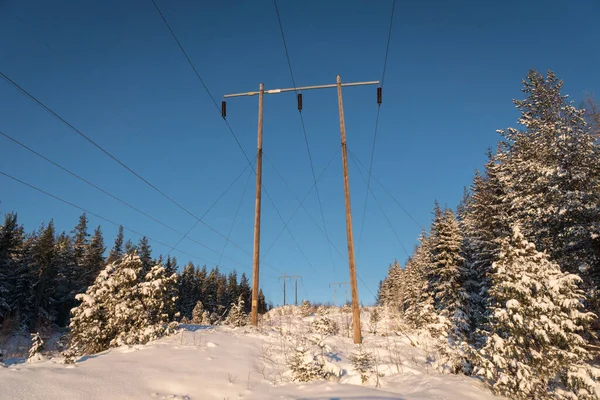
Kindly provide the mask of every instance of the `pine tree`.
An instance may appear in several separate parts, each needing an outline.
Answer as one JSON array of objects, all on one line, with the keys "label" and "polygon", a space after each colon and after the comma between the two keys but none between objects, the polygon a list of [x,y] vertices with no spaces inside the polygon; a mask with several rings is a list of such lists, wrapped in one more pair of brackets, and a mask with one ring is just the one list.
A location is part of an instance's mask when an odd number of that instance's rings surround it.
[{"label": "pine tree", "polygon": [[118,233],[115,239],[113,247],[110,251],[107,259],[107,263],[111,263],[120,258],[124,255],[124,247],[123,249],[124,241],[124,229],[122,225],[119,224]]},{"label": "pine tree", "polygon": [[531,69],[523,83],[523,91],[526,95],[526,99],[514,101],[521,114],[519,120],[522,130],[511,128],[500,132],[504,138],[499,156],[504,165],[500,178],[509,188],[504,199],[511,207],[512,220],[521,224],[525,237],[533,241],[537,248],[548,253],[565,271],[585,275],[584,281],[597,286],[600,282],[600,252],[596,242],[600,232],[600,149],[590,128],[585,122],[584,111],[574,107],[566,95],[561,94],[563,83],[550,70],[545,77]]},{"label": "pine tree", "polygon": [[226,323],[235,327],[239,327],[247,325],[247,315],[244,310],[244,301],[241,295],[238,298],[237,302],[231,304],[231,307],[227,318]]},{"label": "pine tree", "polygon": [[239,289],[239,293],[244,301],[244,312],[248,314],[251,312],[252,290],[248,279],[245,273],[242,273],[240,280]]},{"label": "pine tree", "polygon": [[167,256],[167,260],[165,264],[164,265],[166,272],[167,275],[169,276],[173,274],[176,274],[178,269],[176,257]]},{"label": "pine tree", "polygon": [[11,294],[13,293],[15,285],[15,273],[22,261],[23,253],[23,228],[18,225],[17,218],[17,214],[10,213],[5,216],[3,225],[0,228],[0,323],[11,312]]},{"label": "pine tree", "polygon": [[431,260],[432,256],[431,252],[432,240],[424,230],[419,239],[419,244],[415,249],[413,255],[406,264],[406,292],[405,303],[403,307],[405,318],[410,325],[416,329],[424,328],[436,324],[438,319],[435,313],[433,296],[430,285],[430,278],[432,266]]},{"label": "pine tree", "polygon": [[498,258],[501,240],[510,234],[508,205],[503,201],[506,191],[506,185],[502,183],[499,177],[501,166],[492,154],[488,151],[488,160],[485,166],[484,176],[476,173],[471,186],[471,195],[460,216],[460,225],[464,238],[462,252],[468,272],[468,279],[465,287],[468,292],[470,316],[473,331],[484,326],[487,322],[485,312],[488,301],[489,275],[492,264]]},{"label": "pine tree", "polygon": [[32,294],[31,311],[29,326],[31,330],[53,323],[55,319],[55,300],[54,295],[56,287],[58,272],[55,255],[55,231],[52,219],[46,228],[42,226],[40,230],[40,235],[34,243],[29,267],[33,277],[31,290]]},{"label": "pine tree", "polygon": [[203,323],[204,307],[201,301],[198,301],[195,306],[192,312],[192,316],[191,323],[194,324],[201,324]]},{"label": "pine tree", "polygon": [[168,314],[173,308],[175,299],[171,297],[172,289],[176,282],[175,276],[166,277],[163,266],[156,265],[143,277],[141,276],[143,265],[138,255],[128,255],[123,258],[107,265],[84,294],[77,295],[77,299],[81,301],[80,305],[72,310],[72,316],[70,324],[71,334],[71,347],[80,354],[92,354],[114,346],[138,344],[142,344],[173,331],[174,326],[168,323]]},{"label": "pine tree", "polygon": [[38,332],[36,332],[31,334],[31,344],[30,348],[28,352],[28,357],[27,362],[34,362],[41,361],[46,358],[41,355],[45,348],[45,343],[41,338]]},{"label": "pine tree", "polygon": [[143,275],[149,271],[153,264],[151,247],[146,236],[143,236],[140,240],[137,247],[137,252],[143,265],[142,274]]},{"label": "pine tree", "polygon": [[74,291],[74,282],[76,267],[74,256],[73,240],[64,232],[57,238],[55,245],[55,263],[57,267],[57,278],[55,298],[56,321],[59,326],[63,327],[67,324],[70,314],[70,309],[75,306]]},{"label": "pine tree", "polygon": [[92,238],[89,243],[85,248],[80,266],[79,276],[77,282],[78,286],[78,293],[84,292],[87,288],[87,287],[93,283],[98,273],[103,269],[105,261],[103,255],[105,251],[104,242],[100,226],[98,226],[94,231]]},{"label": "pine tree", "polygon": [[87,231],[88,223],[88,219],[85,211],[80,217],[78,223],[72,232],[75,234],[74,245],[74,254],[75,260],[78,265],[81,265],[86,246],[87,248],[89,234]]},{"label": "pine tree", "polygon": [[465,339],[470,327],[467,309],[468,301],[468,296],[464,287],[464,283],[466,279],[466,271],[464,265],[464,260],[461,254],[462,237],[458,223],[451,209],[446,209],[440,218],[436,218],[432,227],[436,239],[432,248],[432,285],[436,309],[441,316],[447,318],[451,324],[451,329],[449,338],[453,341],[461,341]]},{"label": "pine tree", "polygon": [[512,235],[502,242],[499,260],[493,264],[491,276],[489,319],[489,329],[485,336],[486,342],[481,351],[480,368],[476,371],[489,382],[496,393],[519,399],[568,398],[589,399],[598,398],[594,391],[591,373],[586,363],[590,358],[581,334],[586,323],[591,322],[592,316],[581,311],[583,296],[582,291],[576,286],[582,281],[577,275],[561,272],[559,265],[550,261],[548,254],[536,251],[534,244],[525,239],[519,228],[515,226]]}]

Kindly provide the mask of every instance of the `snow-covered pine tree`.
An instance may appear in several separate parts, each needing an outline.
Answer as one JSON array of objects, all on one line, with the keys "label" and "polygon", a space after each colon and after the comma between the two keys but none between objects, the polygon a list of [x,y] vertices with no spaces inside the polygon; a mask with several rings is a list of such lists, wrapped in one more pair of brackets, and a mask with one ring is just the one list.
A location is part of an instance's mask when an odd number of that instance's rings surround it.
[{"label": "snow-covered pine tree", "polygon": [[496,261],[499,253],[501,240],[510,234],[508,205],[504,201],[506,188],[499,178],[499,170],[501,166],[489,150],[488,158],[483,175],[476,173],[471,186],[471,194],[460,215],[460,226],[464,237],[462,252],[468,272],[468,279],[465,287],[468,293],[471,329],[474,333],[486,325],[486,310],[488,301],[489,275],[493,261]]},{"label": "snow-covered pine tree", "polygon": [[99,225],[94,231],[94,233],[86,247],[85,247],[81,262],[81,268],[78,283],[79,286],[78,293],[84,292],[94,281],[99,272],[104,268],[105,262],[103,255],[105,251],[103,235]]},{"label": "snow-covered pine tree", "polygon": [[404,317],[411,327],[415,329],[423,328],[437,324],[438,320],[434,307],[434,301],[429,281],[430,272],[432,267],[431,260],[431,239],[424,230],[419,239],[420,244],[416,246],[412,256],[408,261],[406,265],[406,293],[404,309],[405,309]]},{"label": "snow-covered pine tree", "polygon": [[461,254],[461,248],[463,240],[458,223],[451,209],[446,209],[440,218],[436,217],[432,226],[432,231],[435,238],[431,251],[432,271],[430,282],[433,290],[435,307],[439,315],[447,319],[450,323],[449,339],[451,343],[463,341],[469,332],[470,324],[467,310],[468,302],[468,296],[464,286],[467,276],[467,272],[464,266],[464,260]]},{"label": "snow-covered pine tree", "polygon": [[44,360],[46,358],[41,354],[45,349],[45,343],[41,338],[38,332],[31,334],[31,345],[28,352],[28,357],[27,362],[36,362]]},{"label": "snow-covered pine tree", "polygon": [[355,370],[359,373],[361,378],[361,382],[363,385],[367,383],[370,377],[370,374],[375,371],[375,358],[373,354],[369,352],[361,345],[357,345],[356,351],[349,356],[349,360]]},{"label": "snow-covered pine tree", "polygon": [[239,327],[247,325],[247,319],[248,321],[247,315],[244,310],[244,301],[242,295],[240,295],[236,303],[231,303],[231,308],[226,319],[226,323],[235,327]]},{"label": "snow-covered pine tree", "polygon": [[204,307],[201,301],[198,301],[195,306],[192,312],[192,316],[191,323],[194,324],[203,324],[203,317],[204,311],[205,313]]},{"label": "snow-covered pine tree", "polygon": [[591,371],[586,363],[590,357],[581,334],[585,326],[592,318],[591,314],[582,312],[583,293],[577,286],[581,280],[577,275],[561,272],[559,265],[550,261],[548,255],[537,251],[534,244],[525,239],[519,228],[515,225],[512,235],[502,242],[499,260],[493,264],[491,275],[489,318],[489,330],[485,335],[486,343],[480,351],[479,368],[475,371],[487,380],[495,392],[515,399],[544,398],[579,399],[597,399]]},{"label": "snow-covered pine tree", "polygon": [[306,300],[303,300],[300,306],[300,310],[301,316],[306,317],[310,316],[313,310],[313,308],[311,303],[309,300],[305,299]]},{"label": "snow-covered pine tree", "polygon": [[585,122],[584,111],[574,107],[567,95],[561,94],[563,84],[551,70],[546,77],[531,69],[523,83],[523,91],[526,95],[526,99],[514,101],[521,114],[518,123],[522,126],[521,130],[510,128],[500,132],[504,138],[499,156],[503,164],[500,178],[508,188],[504,199],[510,205],[513,221],[521,224],[525,237],[534,242],[539,250],[544,251],[566,271],[582,275],[590,291],[600,283],[600,247],[597,242],[600,235],[600,147],[591,129]]},{"label": "snow-covered pine tree", "polygon": [[82,303],[73,309],[70,325],[71,333],[71,347],[81,354],[92,354],[108,348],[125,344],[142,344],[168,333],[173,329],[166,319],[174,304],[172,290],[176,280],[175,276],[165,277],[163,266],[154,266],[143,279],[141,275],[143,265],[138,255],[130,254],[112,263],[108,264],[85,293],[75,296]]},{"label": "snow-covered pine tree", "polygon": [[395,310],[398,310],[404,299],[404,283],[403,270],[396,259],[394,263],[389,266],[388,273],[383,282],[380,295],[382,305],[389,307]]}]

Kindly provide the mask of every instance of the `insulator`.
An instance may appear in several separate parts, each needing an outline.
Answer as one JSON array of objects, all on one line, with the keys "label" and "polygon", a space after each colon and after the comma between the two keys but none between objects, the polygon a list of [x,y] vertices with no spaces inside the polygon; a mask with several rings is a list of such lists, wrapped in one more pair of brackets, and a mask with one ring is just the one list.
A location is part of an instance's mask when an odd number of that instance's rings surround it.
[{"label": "insulator", "polygon": [[222,101],[221,111],[222,115],[222,118],[226,119],[226,101]]},{"label": "insulator", "polygon": [[378,87],[377,90],[377,104],[379,104],[379,106],[382,102],[382,87]]},{"label": "insulator", "polygon": [[302,111],[302,94],[300,93],[297,94],[298,110],[301,111]]}]

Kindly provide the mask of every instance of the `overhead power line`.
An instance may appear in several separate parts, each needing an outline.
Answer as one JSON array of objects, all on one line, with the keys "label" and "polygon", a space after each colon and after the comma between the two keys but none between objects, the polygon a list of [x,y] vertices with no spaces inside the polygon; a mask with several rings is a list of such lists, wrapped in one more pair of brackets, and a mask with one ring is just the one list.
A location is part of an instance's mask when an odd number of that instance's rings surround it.
[{"label": "overhead power line", "polygon": [[[395,236],[400,246],[408,258],[410,255],[403,244],[398,235],[392,223],[388,216],[385,212],[382,206],[375,195],[371,189],[368,189],[370,193],[388,224]],[[365,183],[367,183],[367,179],[365,177],[363,173],[358,166],[358,163],[355,158],[353,154],[351,154],[351,157],[356,164],[359,174]]]},{"label": "overhead power line", "polygon": [[[154,221],[175,233],[182,236],[175,246],[171,246],[171,249],[167,255],[171,253],[185,238],[218,254],[219,252],[211,248],[203,243],[192,238],[188,237],[189,231],[185,234],[163,222],[151,215],[143,211],[109,192],[54,161],[48,158],[12,137],[4,132],[0,131],[0,135],[25,149],[79,180],[101,192],[140,214]],[[243,170],[210,206],[205,213],[203,217],[211,211],[239,179],[247,169],[247,165]],[[243,266],[243,264],[230,258],[230,260]],[[240,247],[236,243],[235,247]],[[226,242],[231,240],[227,239]],[[276,269],[275,271],[279,273]]]},{"label": "overhead power line", "polygon": [[[313,180],[323,225],[324,232],[328,242],[328,248],[334,273],[336,273],[336,270],[332,252],[325,218],[320,194],[317,183],[313,160],[302,112],[300,105],[298,110],[307,151]],[[292,83],[294,88],[297,88],[295,81],[291,60],[288,49],[285,37],[282,23],[277,3],[277,0],[274,0],[274,4],[277,16],[282,40],[284,47]],[[294,89],[297,96],[298,96],[298,90]]]},{"label": "overhead power line", "polygon": [[[155,0],[152,0],[152,2],[171,35],[184,55],[187,61],[202,85],[204,89],[211,99],[215,107],[220,114],[221,110],[214,97],[201,77],[197,69],[194,65],[191,59],[185,50],[181,42],[177,37]],[[256,170],[252,164],[252,162],[248,156],[232,127],[224,117],[223,120],[227,126],[230,132],[233,136],[238,146],[242,152],[247,162],[251,167],[253,172],[256,173]],[[278,216],[285,225],[285,222],[278,208],[264,185],[261,185],[261,187],[272,204],[275,211]],[[304,254],[298,243],[292,233],[288,228],[288,232],[292,238],[299,250]],[[226,238],[226,236],[220,233],[218,234],[224,238]]]},{"label": "overhead power line", "polygon": [[191,216],[197,218],[193,213],[158,188],[127,165],[105,149],[88,136],[74,126],[27,91],[3,73],[0,71],[0,76],[18,90],[60,121],[99,150],[112,159],[135,176],[171,202]]},{"label": "overhead power line", "polygon": [[[373,180],[385,191],[388,195],[401,209],[409,218],[412,222],[420,228],[418,229],[423,229],[423,226],[417,222],[417,221],[396,198],[377,178],[375,175],[372,175]],[[349,149],[349,152],[355,160],[359,166],[366,170],[368,169],[365,166],[355,154]]]},{"label": "overhead power line", "polygon": [[[371,181],[372,169],[374,158],[374,154],[376,143],[381,107],[381,102],[378,100],[378,105],[372,145],[368,172],[367,185],[367,190],[365,196],[359,239],[359,253],[361,248],[362,237],[364,230],[369,192]],[[389,50],[391,38],[396,0],[393,0],[386,47],[383,68],[381,83],[381,88],[382,90],[386,73]]]},{"label": "overhead power line", "polygon": [[[4,176],[23,185],[70,206],[79,210],[116,226],[122,226],[126,230],[141,237],[145,237],[149,240],[168,248],[171,247],[163,242],[125,226],[114,221],[82,207],[46,191],[19,179],[0,170],[0,175]],[[217,265],[208,260],[198,256],[193,255],[179,249],[175,249],[180,253],[207,263]]]}]

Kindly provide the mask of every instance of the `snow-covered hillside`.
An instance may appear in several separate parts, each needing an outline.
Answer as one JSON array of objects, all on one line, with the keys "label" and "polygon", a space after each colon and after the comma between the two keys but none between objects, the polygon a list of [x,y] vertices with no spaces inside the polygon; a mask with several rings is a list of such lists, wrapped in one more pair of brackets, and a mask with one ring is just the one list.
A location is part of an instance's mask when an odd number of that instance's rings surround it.
[{"label": "snow-covered hillside", "polygon": [[302,317],[272,310],[259,329],[183,325],[177,334],[145,345],[124,346],[93,355],[80,358],[75,365],[62,364],[59,356],[34,363],[29,363],[17,360],[6,360],[7,368],[0,368],[0,398],[5,399],[217,399],[439,399],[482,400],[496,398],[476,379],[456,375],[442,374],[436,371],[435,353],[427,350],[426,343],[420,342],[418,347],[409,343],[421,338],[393,335],[387,336],[368,334],[368,319],[362,321],[365,328],[363,350],[373,355],[376,363],[366,384],[362,386],[360,376],[349,362],[351,355],[358,350],[347,335],[349,314],[339,312],[330,317],[340,326],[339,334],[332,336],[320,335],[328,366],[339,373],[339,378],[305,383],[294,383],[287,363],[299,343],[320,336],[309,332],[311,323],[320,316]]}]

